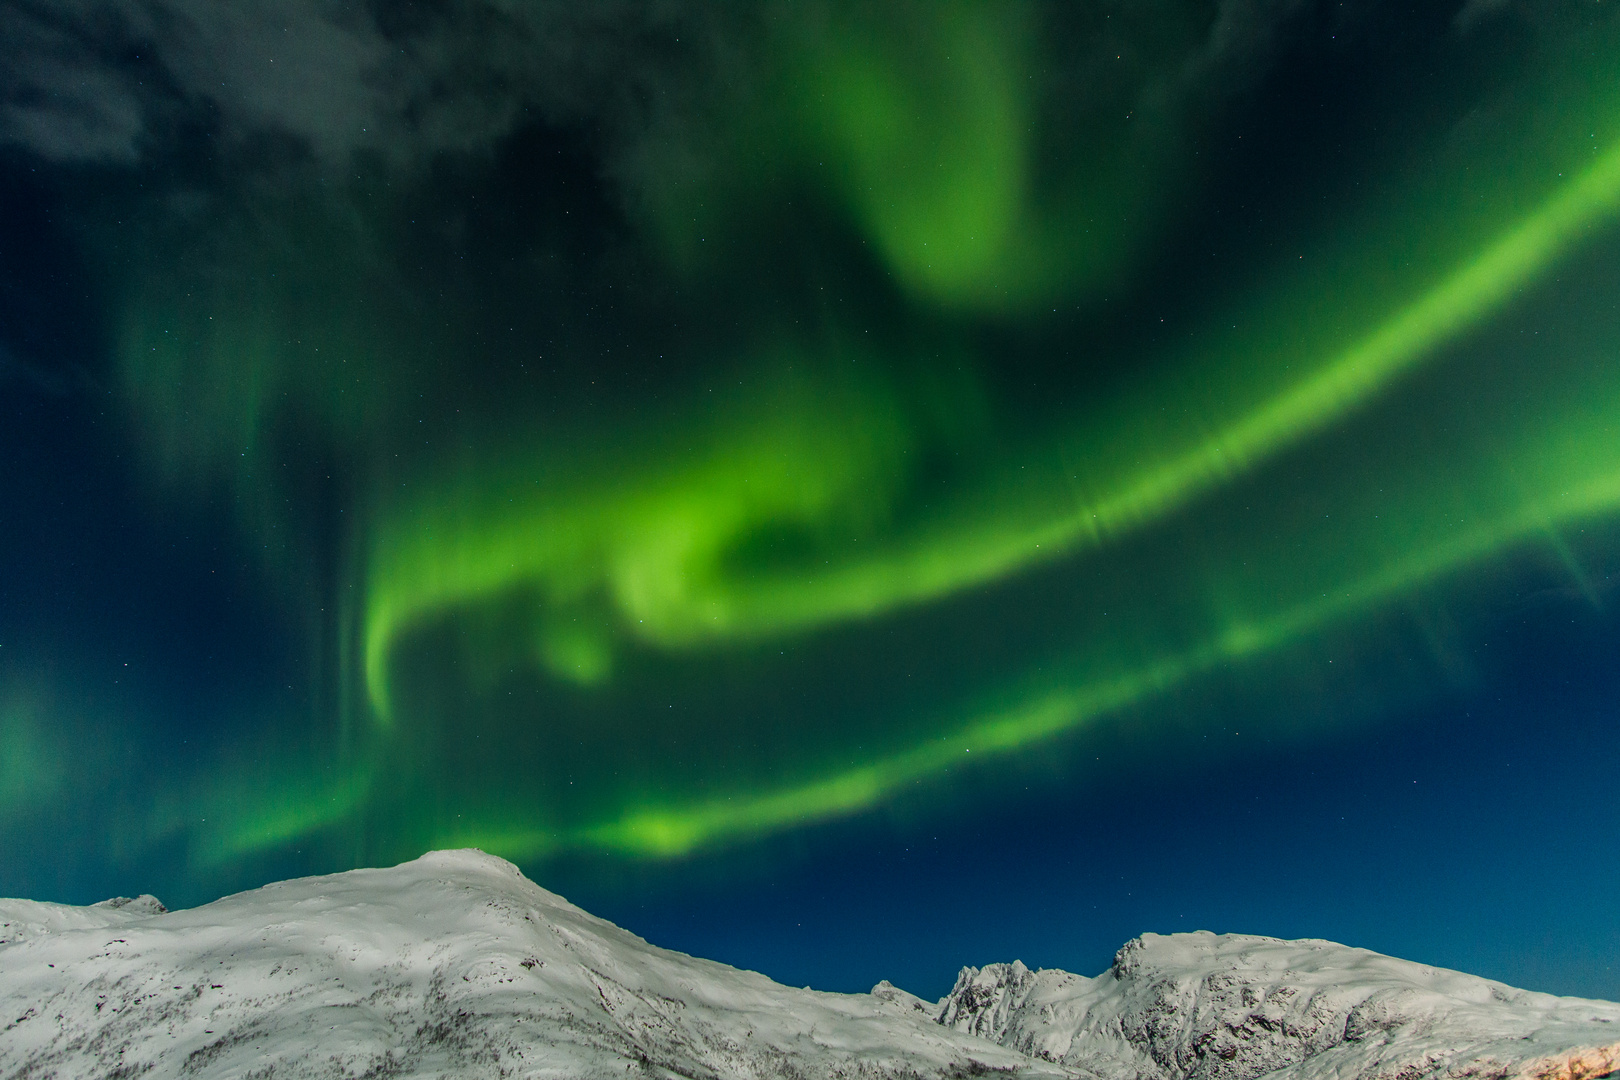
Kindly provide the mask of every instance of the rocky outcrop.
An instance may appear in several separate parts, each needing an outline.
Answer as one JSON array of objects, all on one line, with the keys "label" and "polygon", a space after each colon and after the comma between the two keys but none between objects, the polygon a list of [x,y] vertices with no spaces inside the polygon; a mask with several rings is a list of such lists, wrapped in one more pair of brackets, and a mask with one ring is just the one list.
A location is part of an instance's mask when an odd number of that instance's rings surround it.
[{"label": "rocky outcrop", "polygon": [[1135,938],[1119,951],[1110,970],[1092,979],[1057,970],[1031,971],[1019,962],[964,969],[938,1012],[940,1023],[1093,1076],[1134,1080],[1402,1080],[1529,1077],[1587,1080],[1613,1072],[1620,1049],[1620,1005],[1527,992],[1465,974],[1433,968],[1327,942],[1197,933]]}]

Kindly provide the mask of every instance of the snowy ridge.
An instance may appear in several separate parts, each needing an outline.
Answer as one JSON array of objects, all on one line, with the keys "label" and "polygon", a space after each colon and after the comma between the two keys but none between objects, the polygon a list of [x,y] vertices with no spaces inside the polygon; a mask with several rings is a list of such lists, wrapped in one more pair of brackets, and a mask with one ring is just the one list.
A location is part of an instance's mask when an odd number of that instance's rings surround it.
[{"label": "snowy ridge", "polygon": [[0,946],[11,944],[46,934],[77,929],[100,929],[123,925],[167,912],[167,908],[154,896],[145,894],[135,898],[118,897],[85,907],[18,899],[0,899]]},{"label": "snowy ridge", "polygon": [[909,1014],[878,998],[790,989],[759,975],[657,948],[545,891],[502,860],[474,851],[436,852],[402,866],[282,882],[190,910],[165,913],[6,902],[0,920],[34,929],[0,948],[0,1076],[12,1080],[125,1077],[568,1077],[846,1077],[866,1080],[997,1075],[1032,1079],[1073,1073]]},{"label": "snowy ridge", "polygon": [[964,969],[937,1014],[941,1023],[1095,1077],[1157,1080],[1409,1080],[1432,1078],[1587,1080],[1620,1070],[1620,1005],[1523,991],[1470,975],[1425,966],[1334,943],[1200,932],[1167,936],[1147,934],[1124,945],[1109,971],[1091,979],[1056,970],[1031,971],[1019,962]]},{"label": "snowy ridge", "polygon": [[151,896],[84,907],[0,900],[0,1079],[91,1078],[520,1077],[857,1078],[865,1080],[981,1077],[1135,1080],[1494,1080],[1591,1080],[1620,1064],[1620,1005],[1530,993],[1329,943],[1203,934],[1145,935],[1122,948],[1111,970],[1093,979],[1009,963],[964,969],[952,994],[933,1004],[883,982],[869,994],[829,994],[784,987],[760,975],[658,948],[545,892],[504,861],[475,851],[436,852],[402,866],[281,882],[188,911],[166,912]]}]

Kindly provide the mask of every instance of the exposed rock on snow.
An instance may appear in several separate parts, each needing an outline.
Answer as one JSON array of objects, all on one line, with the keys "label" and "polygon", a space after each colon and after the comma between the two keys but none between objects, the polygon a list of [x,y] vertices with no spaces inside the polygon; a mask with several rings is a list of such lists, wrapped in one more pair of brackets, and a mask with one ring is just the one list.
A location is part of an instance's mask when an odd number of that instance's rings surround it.
[{"label": "exposed rock on snow", "polygon": [[1480,1080],[1587,1080],[1614,1071],[1620,1060],[1620,1006],[1530,993],[1333,944],[1205,934],[1142,937],[1124,946],[1110,971],[1093,979],[1015,964],[964,969],[952,994],[934,1004],[882,982],[869,994],[841,995],[786,988],[762,976],[654,947],[530,883],[510,864],[476,851],[437,852],[402,866],[284,882],[188,911],[167,913],[151,896],[82,907],[0,900],[0,1077],[28,1080],[79,1077],[536,1077],[847,1078],[1069,1077],[1126,1080]]},{"label": "exposed rock on snow", "polygon": [[938,1012],[941,1023],[1091,1076],[1167,1080],[1402,1080],[1517,1077],[1574,1080],[1604,1076],[1620,1068],[1620,1005],[1527,992],[1473,976],[1412,963],[1324,941],[1193,933],[1168,936],[1147,934],[1124,945],[1109,971],[1091,979],[1056,970],[1031,971],[1019,962],[964,969]]}]

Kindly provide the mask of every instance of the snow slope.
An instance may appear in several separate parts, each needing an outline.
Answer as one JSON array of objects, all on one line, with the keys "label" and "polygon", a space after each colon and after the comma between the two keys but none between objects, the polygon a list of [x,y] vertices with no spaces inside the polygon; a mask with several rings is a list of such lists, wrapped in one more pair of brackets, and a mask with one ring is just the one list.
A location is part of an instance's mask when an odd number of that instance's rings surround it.
[{"label": "snow slope", "polygon": [[11,1080],[156,1077],[568,1077],[796,1077],[907,1078],[997,1075],[1033,1078],[1071,1075],[1068,1071],[942,1026],[870,995],[840,995],[790,989],[759,975],[657,948],[537,887],[505,861],[474,851],[436,852],[402,866],[282,882],[190,910],[158,914],[156,904],[77,908],[23,901],[0,901],[0,1078]]},{"label": "snow slope", "polygon": [[1056,970],[1031,971],[1019,963],[964,969],[937,1014],[943,1024],[1096,1077],[1165,1080],[1414,1080],[1447,1078],[1576,1080],[1607,1075],[1620,1067],[1620,1005],[1528,992],[1466,974],[1421,965],[1324,941],[1204,933],[1146,935],[1124,945],[1109,971],[1091,979]]},{"label": "snow slope", "polygon": [[964,969],[952,994],[933,1004],[883,982],[871,994],[839,995],[787,988],[758,975],[654,947],[530,883],[509,863],[474,851],[436,852],[401,866],[283,882],[188,911],[166,912],[151,896],[82,907],[0,900],[0,1079],[161,1077],[530,1077],[853,1078],[1062,1077],[1116,1080],[1494,1080],[1583,1080],[1613,1071],[1620,1057],[1620,1006],[1522,991],[1325,942],[1195,934],[1141,937],[1122,948],[1112,969],[1094,979],[1003,964]]},{"label": "snow slope", "polygon": [[77,929],[101,929],[123,925],[168,912],[167,908],[153,896],[146,894],[136,898],[114,898],[86,907],[81,907],[19,899],[0,899],[0,947],[46,934]]}]

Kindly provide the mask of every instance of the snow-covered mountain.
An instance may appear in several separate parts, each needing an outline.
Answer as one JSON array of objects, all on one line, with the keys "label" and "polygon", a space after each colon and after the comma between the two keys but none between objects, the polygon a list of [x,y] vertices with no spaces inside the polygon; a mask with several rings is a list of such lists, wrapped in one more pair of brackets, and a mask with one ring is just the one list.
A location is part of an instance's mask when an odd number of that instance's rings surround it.
[{"label": "snow-covered mountain", "polygon": [[1069,1076],[1069,1071],[932,1022],[872,996],[819,993],[782,987],[763,976],[657,948],[535,886],[505,861],[474,851],[436,852],[392,869],[364,870],[275,884],[190,910],[158,914],[154,902],[79,908],[14,900],[0,906],[0,1078],[211,1077],[617,1077],[633,1076],[918,1078],[988,1075],[1035,1078]]},{"label": "snow-covered mountain", "polygon": [[9,1080],[158,1077],[597,1077],[810,1078],[1106,1077],[1110,1080],[1245,1080],[1272,1072],[1282,1080],[1510,1076],[1587,1080],[1615,1069],[1620,1006],[1528,993],[1331,944],[1202,934],[1139,938],[1122,949],[1112,969],[1094,979],[1006,964],[965,970],[950,996],[931,1004],[883,982],[870,994],[841,995],[786,988],[761,975],[659,949],[530,883],[511,865],[477,851],[437,852],[398,867],[283,882],[187,911],[167,912],[151,897],[83,907],[0,900],[0,1076]]},{"label": "snow-covered mountain", "polygon": [[1057,970],[1031,971],[1019,962],[964,969],[935,1014],[943,1025],[990,1039],[1041,1060],[1064,1064],[1089,1077],[1152,1080],[1453,1080],[1457,1079],[1591,1080],[1620,1070],[1620,1005],[1523,991],[1470,975],[1437,969],[1334,943],[1200,932],[1167,936],[1146,933],[1120,949],[1110,970],[1092,979]]}]

